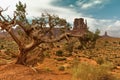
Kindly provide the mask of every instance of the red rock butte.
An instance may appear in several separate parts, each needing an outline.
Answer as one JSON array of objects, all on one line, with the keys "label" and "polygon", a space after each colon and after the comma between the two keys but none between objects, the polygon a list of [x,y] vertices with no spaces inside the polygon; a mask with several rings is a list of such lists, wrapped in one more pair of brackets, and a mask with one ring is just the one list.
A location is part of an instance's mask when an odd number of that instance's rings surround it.
[{"label": "red rock butte", "polygon": [[73,30],[70,31],[74,34],[82,34],[86,32],[87,30],[88,32],[87,21],[86,19],[85,22],[83,18],[75,18],[74,21]]}]

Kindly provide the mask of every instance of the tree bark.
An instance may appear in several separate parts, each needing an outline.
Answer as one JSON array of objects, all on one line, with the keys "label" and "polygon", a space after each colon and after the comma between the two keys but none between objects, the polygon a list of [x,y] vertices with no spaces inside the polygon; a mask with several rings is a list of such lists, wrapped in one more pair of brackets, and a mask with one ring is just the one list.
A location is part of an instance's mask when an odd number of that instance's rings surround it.
[{"label": "tree bark", "polygon": [[27,56],[28,52],[20,51],[20,53],[17,59],[16,64],[26,65]]}]

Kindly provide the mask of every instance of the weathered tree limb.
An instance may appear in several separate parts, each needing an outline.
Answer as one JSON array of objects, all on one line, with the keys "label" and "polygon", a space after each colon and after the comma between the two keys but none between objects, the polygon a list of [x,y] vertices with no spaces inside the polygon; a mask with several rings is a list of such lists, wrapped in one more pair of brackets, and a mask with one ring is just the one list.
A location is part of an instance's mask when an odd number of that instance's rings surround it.
[{"label": "weathered tree limb", "polygon": [[[18,45],[19,47],[24,45],[21,44],[21,42],[14,33],[13,29],[11,27],[10,29],[6,29],[6,30],[11,36]],[[10,24],[9,26],[11,26]]]},{"label": "weathered tree limb", "polygon": [[42,42],[46,43],[50,43],[59,41],[63,39],[66,39],[66,36],[68,41],[69,39],[69,37],[74,37],[81,38],[83,36],[81,35],[74,35],[70,33],[65,33],[60,36],[56,38],[52,39],[41,39]]}]

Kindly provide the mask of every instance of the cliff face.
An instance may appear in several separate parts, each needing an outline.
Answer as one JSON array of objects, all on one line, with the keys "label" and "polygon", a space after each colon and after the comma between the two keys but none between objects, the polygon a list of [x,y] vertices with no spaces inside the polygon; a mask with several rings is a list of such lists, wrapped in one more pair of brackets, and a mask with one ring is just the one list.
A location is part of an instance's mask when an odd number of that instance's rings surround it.
[{"label": "cliff face", "polygon": [[83,18],[76,18],[74,21],[74,26],[73,30],[78,29],[79,29],[83,30],[87,28],[87,23],[86,21],[85,23]]},{"label": "cliff face", "polygon": [[87,23],[86,19],[85,22],[83,18],[76,18],[74,19],[74,23],[73,30],[71,32],[74,34],[83,34],[87,31],[88,31]]},{"label": "cliff face", "polygon": [[107,32],[106,30],[104,34],[102,37],[110,37]]}]

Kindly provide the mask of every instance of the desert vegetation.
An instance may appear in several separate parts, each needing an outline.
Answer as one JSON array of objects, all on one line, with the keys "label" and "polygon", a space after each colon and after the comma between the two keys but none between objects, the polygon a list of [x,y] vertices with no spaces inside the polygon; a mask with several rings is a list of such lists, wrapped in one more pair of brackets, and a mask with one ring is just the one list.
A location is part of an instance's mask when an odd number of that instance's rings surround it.
[{"label": "desert vegetation", "polygon": [[[19,2],[16,6],[16,11],[15,9],[12,19],[10,16],[6,17],[6,16],[2,14],[8,9],[4,9],[0,8],[0,23],[1,33],[4,33],[8,35],[8,37],[4,35],[4,37],[0,38],[0,80],[12,80],[14,79],[19,80],[23,79],[28,80],[26,79],[33,80],[119,80],[120,72],[120,61],[119,63],[120,57],[119,51],[120,45],[120,38],[104,37],[99,36],[100,32],[98,29],[93,33],[87,29],[85,32],[76,34],[72,32],[70,24],[64,19],[59,17],[60,16],[50,14],[48,13],[42,13],[40,17],[39,18],[35,18],[31,20],[27,19],[26,10],[26,4]],[[48,75],[48,77],[44,76]],[[84,19],[79,19],[82,20]],[[22,73],[23,70],[23,75]]]}]

